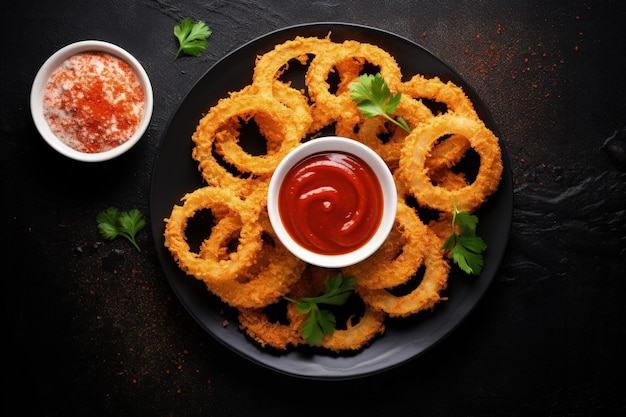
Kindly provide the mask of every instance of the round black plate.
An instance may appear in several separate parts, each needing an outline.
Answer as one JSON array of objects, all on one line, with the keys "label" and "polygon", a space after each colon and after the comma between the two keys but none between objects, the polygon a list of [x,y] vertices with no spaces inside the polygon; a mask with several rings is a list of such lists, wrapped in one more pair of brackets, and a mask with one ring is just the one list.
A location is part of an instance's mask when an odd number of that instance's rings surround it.
[{"label": "round black plate", "polygon": [[[182,273],[163,244],[164,218],[168,217],[172,208],[184,194],[202,186],[201,177],[196,164],[191,158],[192,142],[191,137],[202,115],[222,97],[226,97],[229,91],[236,91],[250,83],[256,56],[272,49],[276,45],[298,36],[324,37],[331,31],[333,41],[352,39],[377,45],[387,51],[396,58],[406,79],[417,72],[429,77],[438,76],[445,81],[450,80],[463,87],[474,103],[478,114],[494,132],[499,135],[487,110],[475,93],[454,70],[416,43],[389,32],[359,25],[340,23],[315,23],[289,27],[273,32],[247,43],[223,58],[207,71],[189,92],[171,119],[160,144],[153,171],[150,207],[151,224],[158,256],[165,274],[180,301],[199,324],[216,339],[242,356],[256,363],[282,373],[303,378],[332,380],[356,378],[381,372],[400,365],[418,356],[449,334],[468,314],[482,297],[496,274],[504,254],[511,226],[513,199],[510,165],[504,152],[504,172],[499,190],[479,211],[480,222],[478,231],[488,244],[484,259],[484,267],[480,277],[470,277],[458,272],[451,273],[446,294],[448,300],[437,305],[433,312],[424,312],[409,319],[387,323],[385,334],[357,353],[338,355],[306,349],[295,349],[284,354],[262,349],[239,330],[236,315],[211,294],[202,283]],[[224,328],[225,318],[230,324]]]}]

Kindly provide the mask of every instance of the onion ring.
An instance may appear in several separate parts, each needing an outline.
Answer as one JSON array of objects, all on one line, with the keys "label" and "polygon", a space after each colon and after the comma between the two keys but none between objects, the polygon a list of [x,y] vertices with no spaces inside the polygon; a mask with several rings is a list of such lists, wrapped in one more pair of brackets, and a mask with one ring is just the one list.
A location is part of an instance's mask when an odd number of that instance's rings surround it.
[{"label": "onion ring", "polygon": [[331,93],[328,76],[341,62],[345,64],[346,60],[353,59],[360,63],[366,62],[379,67],[381,74],[392,91],[397,91],[402,79],[401,71],[394,57],[375,45],[348,40],[340,44],[332,52],[317,55],[312,59],[305,77],[309,95],[314,104],[312,109],[315,122],[313,127],[320,128],[342,118],[356,122],[361,119],[360,112],[351,97],[348,90],[344,90],[338,95]]},{"label": "onion ring", "polygon": [[317,55],[323,53],[330,53],[336,47],[335,43],[331,41],[329,37],[324,38],[308,37],[297,37],[281,44],[277,45],[271,50],[257,57],[252,78],[252,84],[260,90],[258,94],[267,94],[273,92],[273,84],[284,72],[288,67],[290,61],[295,59],[304,65],[309,61],[309,55]]},{"label": "onion ring", "polygon": [[447,281],[450,265],[445,258],[438,239],[429,229],[425,236],[425,243],[422,247],[424,254],[424,274],[420,283],[415,289],[408,294],[399,296],[395,296],[386,289],[370,289],[357,284],[355,290],[370,307],[383,311],[391,317],[406,317],[427,309],[432,309],[436,303],[446,299],[439,294],[447,287]]},{"label": "onion ring", "polygon": [[[380,116],[366,119],[356,128],[358,130],[355,139],[365,144],[377,152],[386,163],[392,171],[398,168],[402,148],[404,147],[406,136],[409,134],[405,130],[389,122]],[[434,117],[431,111],[422,103],[403,95],[396,110],[395,115],[403,118],[412,130],[424,122]],[[381,139],[387,135],[388,139]]]},{"label": "onion ring", "polygon": [[[241,172],[251,172],[256,175],[270,175],[284,156],[300,143],[300,139],[304,137],[312,120],[310,115],[305,97],[296,90],[283,83],[276,81],[274,85],[274,97],[281,103],[286,106],[289,112],[279,111],[275,107],[264,109],[256,106],[260,104],[257,96],[249,95],[240,95],[232,96],[230,105],[234,111],[246,117],[253,117],[259,126],[260,131],[266,138],[268,142],[268,152],[264,155],[252,155],[244,151],[239,145],[239,135],[227,130],[219,131],[215,138],[215,145],[217,153],[223,156],[224,160],[233,165]],[[288,126],[291,128],[276,128],[283,126]],[[284,123],[277,123],[280,119]]]},{"label": "onion ring", "polygon": [[336,352],[351,350],[358,350],[370,343],[375,336],[384,333],[385,329],[384,321],[387,316],[386,314],[367,305],[363,314],[355,325],[352,322],[352,317],[347,320],[346,325],[346,329],[335,329],[331,336],[325,336],[320,343],[320,346],[329,350]]},{"label": "onion ring", "polygon": [[[434,118],[414,129],[408,137],[400,159],[400,176],[406,183],[407,190],[414,196],[421,205],[445,212],[452,212],[452,201],[456,204],[458,210],[471,212],[478,208],[497,188],[502,174],[502,165],[501,152],[497,137],[481,122],[475,118],[462,116],[454,114],[445,114]],[[472,147],[480,157],[480,165],[475,181],[462,188],[452,189],[434,185],[431,180],[426,165],[426,158],[440,138],[449,134],[459,134],[468,139]]]},{"label": "onion ring", "polygon": [[381,289],[400,285],[408,281],[423,262],[423,252],[424,239],[428,232],[425,225],[421,222],[415,212],[402,201],[398,201],[396,224],[390,235],[383,244],[379,250],[366,260],[343,269],[343,274],[358,277],[358,286],[370,289]]},{"label": "onion ring", "polygon": [[[229,190],[215,187],[203,187],[185,195],[182,199],[183,204],[174,206],[169,218],[165,219],[166,225],[164,234],[165,240],[165,245],[169,250],[180,268],[186,273],[206,282],[235,279],[243,271],[254,263],[254,254],[262,248],[261,236],[262,228],[258,220],[258,213]],[[216,253],[212,256],[203,257],[198,253],[192,252],[185,235],[188,219],[194,216],[198,210],[214,208],[220,210],[228,210],[240,217],[242,226],[240,231],[236,250],[229,253],[228,260],[221,259]]]},{"label": "onion ring", "polygon": [[[269,129],[269,120],[289,120],[293,112],[273,97],[251,95],[239,92],[219,101],[206,116],[202,118],[192,137],[195,144],[192,154],[193,158],[199,162],[199,167],[205,180],[212,185],[227,187],[245,187],[249,181],[240,177],[236,177],[213,157],[213,144],[221,138],[226,137],[232,137],[234,122],[238,117],[247,120],[254,116],[259,124]],[[272,123],[273,127],[281,129],[273,135],[281,135],[283,139],[279,150],[271,155],[252,156],[242,151],[236,154],[228,154],[229,162],[234,163],[241,172],[247,172],[259,176],[271,174],[276,166],[289,151],[299,144],[302,133],[298,124],[279,123]],[[226,127],[230,129],[223,130]]]},{"label": "onion ring", "polygon": [[462,88],[456,85],[450,81],[445,83],[437,77],[427,78],[420,74],[412,75],[410,80],[402,83],[399,87],[399,91],[404,95],[417,99],[426,99],[440,103],[445,104],[447,112],[452,112],[478,118],[475,112],[473,104]]},{"label": "onion ring", "polygon": [[304,321],[304,317],[299,317],[295,319],[296,321],[285,324],[278,321],[271,321],[264,308],[239,308],[238,313],[239,327],[243,330],[254,340],[264,348],[270,346],[279,350],[286,350],[290,345],[295,346],[305,342],[302,338],[300,329]]},{"label": "onion ring", "polygon": [[212,211],[213,216],[217,218],[209,236],[201,242],[199,253],[200,257],[204,259],[209,258],[224,260],[228,259],[230,243],[237,240],[243,225],[240,217],[235,213],[228,213],[228,215],[221,217],[215,214],[215,210]]},{"label": "onion ring", "polygon": [[234,307],[255,308],[262,307],[277,302],[282,296],[286,295],[293,286],[299,279],[306,265],[303,261],[291,254],[280,242],[274,233],[266,213],[264,211],[260,216],[259,222],[262,226],[265,236],[262,248],[255,253],[253,265],[240,272],[236,278],[231,280],[204,280],[210,291],[217,295],[226,303]]},{"label": "onion ring", "polygon": [[[373,337],[384,332],[385,328],[384,323],[386,316],[384,312],[374,309],[365,304],[365,310],[361,317],[350,316],[345,323],[346,329],[335,329],[331,336],[324,336],[319,344],[319,346],[335,352],[347,350],[358,350],[370,342]],[[314,297],[324,292],[324,283],[327,276],[332,275],[336,275],[336,271],[312,266],[308,266],[305,277],[298,282],[289,296],[295,299],[299,299],[303,297]],[[291,302],[287,307],[287,316],[290,322],[296,322],[307,316],[298,312],[296,305]],[[352,322],[358,320],[356,323]]]},{"label": "onion ring", "polygon": [[453,135],[437,143],[434,147],[431,153],[427,158],[425,164],[432,182],[447,189],[458,189],[464,187],[468,184],[464,172],[454,173],[451,168],[460,161],[466,153],[471,147],[470,142],[463,135]]}]

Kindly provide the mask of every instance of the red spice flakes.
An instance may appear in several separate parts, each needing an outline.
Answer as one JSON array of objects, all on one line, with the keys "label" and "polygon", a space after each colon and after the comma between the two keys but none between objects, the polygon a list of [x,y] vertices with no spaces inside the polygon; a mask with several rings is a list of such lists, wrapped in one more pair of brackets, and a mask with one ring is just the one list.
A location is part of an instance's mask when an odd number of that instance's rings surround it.
[{"label": "red spice flakes", "polygon": [[[485,45],[484,41],[481,41],[481,34],[476,34],[475,38],[478,44],[478,48],[472,46],[472,51],[477,50],[474,60],[474,69],[475,73],[472,78],[479,78],[483,80],[487,80],[487,74],[496,69],[502,60],[509,60],[511,57],[507,54],[506,50],[493,44]],[[499,35],[505,30],[501,24],[497,24],[496,30],[496,34]],[[465,48],[463,53],[469,54],[471,49]],[[480,50],[482,47],[482,54]]]},{"label": "red spice flakes", "polygon": [[53,133],[70,147],[85,153],[96,153],[112,149],[127,141],[136,131],[143,117],[145,104],[144,92],[135,73],[127,63],[108,54],[97,52],[87,52],[71,57],[52,73],[47,83],[44,98],[44,115]]}]

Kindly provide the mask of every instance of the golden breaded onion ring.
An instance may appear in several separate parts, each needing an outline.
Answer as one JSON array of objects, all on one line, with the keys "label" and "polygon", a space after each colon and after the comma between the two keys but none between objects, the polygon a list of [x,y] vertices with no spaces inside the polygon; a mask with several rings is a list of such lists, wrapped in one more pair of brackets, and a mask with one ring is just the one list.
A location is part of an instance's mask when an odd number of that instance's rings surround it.
[{"label": "golden breaded onion ring", "polygon": [[387,316],[384,312],[377,310],[366,304],[365,310],[362,316],[358,318],[358,323],[352,324],[352,317],[347,320],[346,325],[346,329],[335,329],[331,336],[325,336],[320,343],[320,347],[336,352],[352,350],[358,350],[369,344],[374,337],[385,332],[385,327],[384,322]]},{"label": "golden breaded onion ring", "polygon": [[289,40],[277,45],[271,50],[257,57],[252,78],[252,83],[260,94],[272,93],[273,84],[288,68],[290,60],[297,60],[303,65],[307,64],[311,56],[313,56],[323,53],[331,53],[337,45],[328,38],[304,37],[299,36],[291,40]]},{"label": "golden breaded onion ring", "polygon": [[[409,134],[405,130],[389,122],[381,116],[377,116],[362,121],[358,127],[354,138],[368,146],[378,153],[392,171],[398,168],[402,148],[404,147],[406,136]],[[402,95],[394,116],[403,118],[412,129],[433,117],[432,112],[422,103],[409,97]],[[385,136],[388,136],[386,140],[381,139]]]},{"label": "golden breaded onion ring", "polygon": [[271,321],[267,313],[264,308],[238,308],[238,315],[239,327],[251,338],[264,348],[270,346],[278,350],[285,350],[290,346],[296,346],[305,342],[301,336],[301,326],[305,319],[304,315],[296,318],[294,322],[289,322],[285,324],[279,321]]},{"label": "golden breaded onion ring", "polygon": [[[384,312],[374,309],[366,304],[364,313],[359,317],[350,316],[345,324],[346,329],[334,329],[332,336],[324,336],[319,344],[320,347],[336,352],[351,350],[357,350],[368,344],[375,335],[383,333],[385,329],[384,322],[386,316]],[[325,279],[329,276],[336,276],[337,271],[313,266],[309,266],[302,278],[294,287],[288,296],[294,299],[300,299],[304,297],[315,297],[325,292]],[[295,304],[291,303],[287,307],[287,316],[290,322],[303,321],[307,316],[300,313]]]},{"label": "golden breaded onion ring", "polygon": [[452,169],[464,156],[471,147],[469,140],[463,136],[457,134],[444,139],[435,145],[432,152],[425,161],[425,165],[429,172],[429,176],[434,184],[441,186],[447,189],[458,189],[467,186],[467,180],[464,172],[455,173]]},{"label": "golden breaded onion ring", "polygon": [[428,229],[422,246],[423,256],[424,274],[419,285],[407,295],[395,296],[386,289],[370,289],[357,284],[354,289],[368,305],[377,310],[383,311],[391,317],[406,317],[427,309],[431,309],[436,303],[446,299],[440,295],[447,286],[447,282],[450,265],[444,256],[439,239]]},{"label": "golden breaded onion ring", "polygon": [[423,246],[428,243],[427,236],[428,231],[415,212],[402,201],[398,201],[396,221],[394,228],[382,246],[372,256],[361,262],[351,266],[343,268],[342,272],[346,275],[357,277],[359,286],[371,289],[380,289],[398,286],[408,281],[422,264],[424,255]]},{"label": "golden breaded onion ring", "polygon": [[282,296],[286,295],[299,279],[306,266],[304,262],[295,256],[282,245],[271,227],[267,213],[262,212],[259,221],[263,229],[264,235],[262,248],[255,253],[253,265],[241,271],[235,279],[229,280],[205,280],[208,289],[219,297],[226,303],[233,307],[254,308],[262,307],[277,302]]},{"label": "golden breaded onion ring", "polygon": [[462,88],[450,81],[444,83],[439,77],[427,78],[420,74],[415,74],[407,81],[400,84],[399,90],[402,94],[415,99],[427,99],[439,103],[445,104],[448,112],[453,112],[467,116],[478,117],[475,112],[473,104]]},{"label": "golden breaded onion ring", "polygon": [[[166,225],[164,234],[166,246],[181,269],[186,273],[206,282],[217,280],[225,281],[234,279],[243,271],[254,263],[255,255],[262,247],[261,235],[262,227],[257,220],[259,214],[230,190],[216,187],[206,186],[187,194],[182,198],[183,204],[174,206],[168,219],[165,219]],[[237,250],[229,252],[228,258],[224,259],[216,253],[203,257],[198,253],[191,251],[185,235],[188,222],[200,209],[214,209],[218,212],[236,214],[241,220],[241,229],[238,236]]]},{"label": "golden breaded onion ring", "polygon": [[218,131],[215,140],[215,146],[217,153],[221,155],[225,161],[233,165],[241,172],[248,172],[258,175],[268,175],[272,173],[280,161],[296,146],[305,135],[312,121],[312,117],[309,113],[306,98],[298,91],[281,82],[275,81],[273,89],[273,97],[286,108],[278,106],[260,107],[257,106],[265,104],[254,95],[240,94],[231,96],[229,105],[232,110],[233,116],[242,117],[246,120],[253,117],[258,124],[260,133],[267,139],[267,154],[261,155],[252,155],[243,150],[239,144],[239,134],[229,130]]},{"label": "golden breaded onion ring", "polygon": [[214,225],[211,229],[210,235],[202,241],[200,245],[199,254],[201,258],[228,259],[230,243],[238,239],[241,230],[243,225],[242,220],[237,213],[229,212],[224,216],[216,215],[213,209],[212,213],[214,218]]},{"label": "golden breaded onion ring", "polygon": [[[289,68],[290,61],[295,60],[304,66],[310,65],[312,60],[321,55],[331,56],[340,50],[341,45],[331,41],[329,37],[324,38],[306,37],[296,37],[296,38],[275,46],[273,50],[269,51],[262,55],[257,57],[252,85],[258,95],[276,95],[276,90],[273,85]],[[337,87],[337,94],[348,93],[348,84],[358,77],[362,68],[362,63],[350,57],[335,63],[334,68],[339,74],[339,81]],[[340,116],[325,113],[316,109],[315,104],[311,102],[309,111],[311,115],[315,115],[307,133],[314,133],[328,124],[328,120],[337,118]],[[305,91],[309,87],[305,76]]]},{"label": "golden breaded onion ring", "polygon": [[247,120],[254,117],[266,135],[274,138],[279,137],[283,138],[279,148],[269,155],[254,156],[247,154],[237,145],[239,152],[223,156],[232,163],[238,163],[237,168],[241,174],[252,174],[253,178],[268,177],[286,154],[299,144],[303,134],[302,130],[307,123],[298,124],[294,118],[294,123],[285,123],[280,121],[291,120],[295,112],[272,96],[260,96],[247,94],[247,90],[232,94],[227,98],[220,99],[216,105],[201,119],[192,137],[195,144],[191,155],[199,164],[199,168],[205,181],[210,185],[239,190],[241,195],[253,190],[255,186],[248,177],[237,175],[228,170],[226,166],[216,159],[214,152],[214,146],[218,140],[225,140],[233,137],[238,126],[238,119]]},{"label": "golden breaded onion ring", "polygon": [[380,72],[389,87],[393,91],[397,91],[402,79],[401,71],[394,57],[384,50],[375,45],[348,40],[340,44],[330,53],[326,53],[315,56],[311,62],[305,77],[309,95],[314,104],[312,109],[316,127],[322,127],[342,118],[357,121],[361,119],[360,112],[351,97],[348,89],[342,90],[338,95],[332,93],[328,79],[329,74],[334,71],[341,65],[346,65],[347,60],[355,60],[360,65],[367,62],[380,68]]},{"label": "golden breaded onion ring", "polygon": [[[496,191],[501,177],[503,167],[500,147],[496,136],[479,119],[449,113],[431,119],[412,131],[406,139],[406,144],[402,151],[400,162],[399,175],[405,183],[407,191],[414,196],[421,205],[445,212],[450,212],[454,201],[458,210],[471,212],[478,208],[488,197]],[[461,188],[449,189],[432,183],[426,163],[426,159],[440,138],[455,134],[461,135],[468,139],[472,147],[480,157],[480,164],[476,178],[472,183]]]}]

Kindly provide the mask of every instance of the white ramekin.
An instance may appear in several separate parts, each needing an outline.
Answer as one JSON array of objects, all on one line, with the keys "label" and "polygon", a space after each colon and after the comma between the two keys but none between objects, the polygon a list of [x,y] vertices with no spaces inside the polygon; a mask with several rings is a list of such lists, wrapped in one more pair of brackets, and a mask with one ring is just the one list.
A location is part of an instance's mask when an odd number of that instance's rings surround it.
[{"label": "white ramekin", "polygon": [[[148,127],[152,116],[153,106],[153,93],[149,77],[137,59],[123,49],[111,43],[94,40],[86,40],[67,45],[48,58],[39,70],[34,80],[31,91],[30,100],[31,113],[35,126],[45,141],[54,149],[61,154],[73,159],[86,162],[98,162],[107,160],[117,157],[132,148],[142,137]],[[63,143],[52,131],[44,117],[43,100],[47,82],[52,72],[60,66],[64,61],[73,56],[84,52],[102,52],[107,53],[124,61],[129,64],[137,76],[144,91],[145,103],[143,117],[135,133],[124,143],[112,149],[97,153],[87,153],[76,150]]]},{"label": "white ramekin", "polygon": [[[381,157],[370,148],[359,142],[351,139],[334,136],[327,136],[314,139],[300,145],[288,154],[277,167],[271,178],[268,193],[268,212],[270,221],[275,232],[280,240],[291,253],[308,263],[313,265],[330,268],[339,268],[355,264],[371,256],[383,243],[394,225],[397,207],[397,195],[396,186],[391,172]],[[294,240],[283,226],[278,207],[278,196],[282,181],[291,168],[307,157],[315,153],[333,151],[344,152],[358,157],[371,167],[379,180],[383,194],[383,216],[378,228],[372,238],[362,246],[349,253],[334,255],[320,254],[303,247]]]}]

